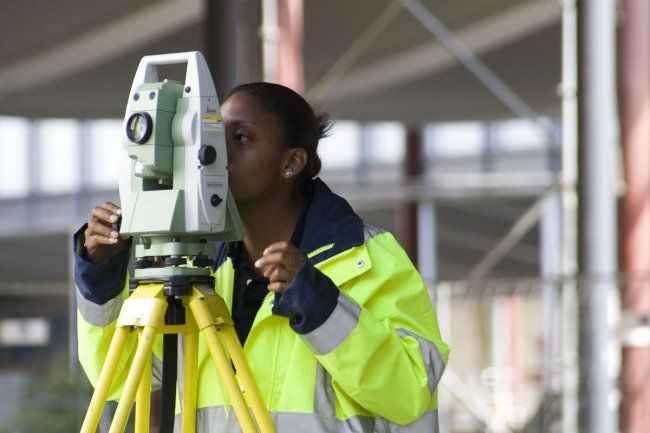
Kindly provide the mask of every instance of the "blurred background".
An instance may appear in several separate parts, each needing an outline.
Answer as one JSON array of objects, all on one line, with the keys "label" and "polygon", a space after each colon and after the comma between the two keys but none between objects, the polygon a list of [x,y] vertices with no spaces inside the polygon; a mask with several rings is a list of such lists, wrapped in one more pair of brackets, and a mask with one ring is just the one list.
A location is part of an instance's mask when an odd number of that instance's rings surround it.
[{"label": "blurred background", "polygon": [[[288,84],[338,120],[331,136],[320,143],[324,180],[369,223],[393,231],[423,275],[436,306],[443,336],[453,350],[439,390],[441,432],[608,432],[650,432],[650,7],[646,0],[559,1],[555,0],[310,0],[114,0],[110,2],[4,0],[0,17],[0,394],[0,433],[67,432],[78,430],[89,401],[90,388],[76,360],[75,310],[71,272],[71,236],[98,203],[116,201],[121,147],[121,120],[136,66],[143,55],[198,50],[206,56],[220,95],[239,82],[265,80]],[[182,73],[170,67],[163,75],[183,79]]]}]

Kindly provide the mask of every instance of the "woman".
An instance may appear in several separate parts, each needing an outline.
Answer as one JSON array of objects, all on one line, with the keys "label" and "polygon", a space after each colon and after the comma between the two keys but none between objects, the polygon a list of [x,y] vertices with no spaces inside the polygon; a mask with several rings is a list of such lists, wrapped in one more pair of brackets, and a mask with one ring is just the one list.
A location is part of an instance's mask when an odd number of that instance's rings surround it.
[{"label": "woman", "polygon": [[[227,141],[230,183],[246,234],[241,242],[218,245],[214,268],[215,289],[231,307],[235,327],[278,432],[437,432],[437,387],[449,350],[440,337],[436,318],[423,281],[391,234],[364,224],[344,199],[333,194],[317,176],[321,166],[316,147],[331,125],[325,118],[318,116],[301,96],[286,87],[267,83],[253,83],[235,87],[221,106]],[[94,209],[87,223],[75,237],[76,250],[75,277],[78,287],[80,359],[93,384],[97,379],[125,291],[123,287],[128,258],[128,243],[110,226],[118,220],[121,210],[111,203]],[[229,411],[213,367],[204,349],[200,349],[197,431],[203,433],[237,431],[237,422]],[[159,364],[160,350],[157,346],[153,372]],[[123,364],[117,377],[125,376]],[[119,382],[113,396],[119,394]]]}]

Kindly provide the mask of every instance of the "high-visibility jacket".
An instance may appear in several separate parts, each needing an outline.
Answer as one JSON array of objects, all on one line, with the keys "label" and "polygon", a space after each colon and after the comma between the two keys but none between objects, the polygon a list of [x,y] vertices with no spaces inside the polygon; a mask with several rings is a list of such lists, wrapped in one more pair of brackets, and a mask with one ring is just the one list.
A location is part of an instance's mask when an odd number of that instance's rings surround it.
[{"label": "high-visibility jacket", "polygon": [[[301,248],[308,258],[308,263],[287,289],[283,312],[274,311],[284,300],[269,293],[257,314],[244,348],[262,397],[266,403],[278,432],[438,432],[437,411],[437,387],[450,351],[441,338],[435,313],[421,277],[392,235],[364,224],[352,211],[347,202],[334,194],[320,181],[315,180],[315,191],[307,212]],[[95,385],[108,349],[115,322],[127,290],[100,304],[88,294],[88,287],[78,289],[79,358],[90,380]],[[240,430],[204,341],[200,337],[197,429],[199,433],[236,432]],[[214,274],[216,292],[223,297],[229,307],[232,303],[234,273],[232,263],[220,248]],[[318,315],[319,296],[331,296],[332,288],[336,289],[333,309],[315,329],[300,333],[303,316]],[[127,342],[126,353],[118,368],[111,398],[118,399],[136,343],[135,338]],[[154,381],[161,376],[162,338],[154,346]],[[87,285],[92,278],[76,269],[77,286]],[[179,377],[182,377],[182,359],[179,359]]]}]

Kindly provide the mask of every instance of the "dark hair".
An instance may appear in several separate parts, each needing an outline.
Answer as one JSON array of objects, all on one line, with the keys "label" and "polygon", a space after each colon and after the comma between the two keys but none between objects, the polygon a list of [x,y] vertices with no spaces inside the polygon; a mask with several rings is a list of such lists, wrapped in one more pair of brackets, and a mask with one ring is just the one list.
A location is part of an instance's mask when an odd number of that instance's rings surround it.
[{"label": "dark hair", "polygon": [[229,93],[226,99],[239,92],[245,92],[252,96],[266,111],[277,118],[282,130],[283,141],[288,147],[305,149],[308,156],[307,164],[300,174],[301,184],[305,183],[317,176],[321,169],[321,161],[317,153],[318,141],[329,134],[332,126],[332,122],[329,115],[325,113],[315,113],[310,104],[301,96],[290,88],[277,84],[265,82],[254,82],[236,86]]}]

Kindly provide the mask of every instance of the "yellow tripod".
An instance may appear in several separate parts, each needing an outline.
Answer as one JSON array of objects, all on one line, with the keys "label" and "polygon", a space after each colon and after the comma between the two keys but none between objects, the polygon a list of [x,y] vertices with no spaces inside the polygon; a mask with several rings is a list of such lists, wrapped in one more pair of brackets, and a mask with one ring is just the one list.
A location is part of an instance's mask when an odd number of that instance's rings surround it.
[{"label": "yellow tripod", "polygon": [[[168,306],[163,283],[140,284],[125,302],[118,318],[114,336],[82,426],[81,433],[94,433],[96,429],[128,336],[131,332],[137,332],[139,341],[109,433],[123,433],[134,402],[136,400],[135,433],[149,433],[149,418],[151,383],[151,359],[154,340],[157,334],[185,334],[183,389],[181,407],[182,433],[194,433],[196,429],[196,406],[198,363],[198,332],[202,332],[222,384],[232,405],[244,433],[275,433],[275,429],[257,386],[234,329],[232,319],[223,299],[215,293],[208,283],[192,283],[188,295],[180,296],[183,306],[190,311],[183,325],[164,325],[164,315]],[[237,372],[241,383],[241,389],[231,366],[231,360]],[[255,421],[242,392],[246,393]]]}]

